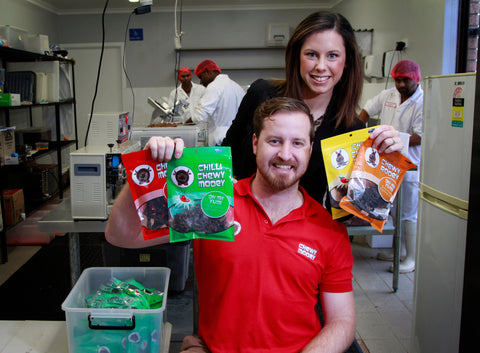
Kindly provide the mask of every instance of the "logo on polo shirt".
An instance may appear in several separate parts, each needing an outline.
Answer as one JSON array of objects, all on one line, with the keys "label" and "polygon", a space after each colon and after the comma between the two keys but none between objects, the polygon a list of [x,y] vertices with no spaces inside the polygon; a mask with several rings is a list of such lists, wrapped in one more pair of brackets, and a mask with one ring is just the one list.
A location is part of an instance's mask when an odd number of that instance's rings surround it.
[{"label": "logo on polo shirt", "polygon": [[299,243],[298,250],[297,252],[302,255],[312,260],[315,260],[318,250],[312,248],[308,246],[301,243]]},{"label": "logo on polo shirt", "polygon": [[236,221],[234,221],[234,236],[235,236],[240,233],[241,229],[242,228],[240,223]]}]

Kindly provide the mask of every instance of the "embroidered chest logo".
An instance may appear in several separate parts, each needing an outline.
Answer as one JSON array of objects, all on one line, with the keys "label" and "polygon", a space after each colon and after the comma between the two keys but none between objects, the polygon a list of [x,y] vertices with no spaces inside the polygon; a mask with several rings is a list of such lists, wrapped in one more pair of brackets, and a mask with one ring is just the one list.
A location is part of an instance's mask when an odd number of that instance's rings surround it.
[{"label": "embroidered chest logo", "polygon": [[396,103],[387,101],[386,103],[385,101],[385,106],[388,107],[396,109],[397,108],[397,104]]},{"label": "embroidered chest logo", "polygon": [[298,250],[297,252],[302,255],[312,260],[315,260],[318,250],[312,248],[301,243],[299,243]]}]

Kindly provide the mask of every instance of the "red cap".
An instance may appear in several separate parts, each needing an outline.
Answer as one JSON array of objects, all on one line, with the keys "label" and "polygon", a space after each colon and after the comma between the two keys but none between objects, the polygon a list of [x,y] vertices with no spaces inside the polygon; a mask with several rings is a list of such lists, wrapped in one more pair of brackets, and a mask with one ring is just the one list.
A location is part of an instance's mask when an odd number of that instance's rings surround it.
[{"label": "red cap", "polygon": [[178,80],[180,80],[182,74],[186,72],[190,73],[191,76],[192,74],[191,70],[187,67],[181,67],[178,71]]},{"label": "red cap", "polygon": [[417,63],[413,61],[409,60],[401,60],[394,66],[391,72],[391,76],[395,79],[398,77],[407,77],[413,80],[418,83],[421,79],[421,74],[420,69]]},{"label": "red cap", "polygon": [[209,70],[221,72],[220,68],[218,66],[213,60],[209,59],[205,59],[196,66],[195,71],[195,75],[197,75],[197,77],[201,74],[206,70],[209,69]]}]

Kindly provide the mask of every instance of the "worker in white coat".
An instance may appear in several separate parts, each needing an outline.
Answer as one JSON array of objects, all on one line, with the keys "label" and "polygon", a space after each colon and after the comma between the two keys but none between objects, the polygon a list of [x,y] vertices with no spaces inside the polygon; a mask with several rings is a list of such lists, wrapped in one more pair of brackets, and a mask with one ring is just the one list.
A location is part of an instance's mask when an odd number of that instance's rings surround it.
[{"label": "worker in white coat", "polygon": [[221,74],[221,71],[217,64],[211,59],[206,59],[198,64],[195,69],[195,74],[200,78],[200,83],[206,87],[206,89],[200,101],[196,106],[188,107],[185,113],[185,118],[196,124],[207,122],[208,134],[208,145],[211,146],[219,145],[223,140],[227,131],[236,115],[239,106],[245,93],[243,88],[225,74]]},{"label": "worker in white coat", "polygon": [[[206,88],[202,85],[192,82],[193,75],[191,70],[187,67],[181,67],[178,71],[177,77],[180,85],[171,91],[169,96],[168,103],[170,107],[174,107],[175,104],[181,100],[187,101],[190,106],[196,106],[199,102]],[[183,108],[184,113],[185,108]]]},{"label": "worker in white coat", "polygon": [[[401,132],[408,134],[408,157],[419,169],[420,165],[423,103],[423,91],[420,84],[421,74],[418,64],[410,60],[401,60],[392,68],[391,75],[395,81],[395,87],[383,91],[373,98],[367,101],[359,117],[362,121],[367,122],[370,116],[379,115],[381,125],[391,125]],[[418,187],[419,177],[418,170],[406,171],[402,186],[402,204],[401,217],[402,241],[401,254],[403,258],[399,268],[399,273],[407,273],[415,270],[415,258],[417,223],[418,195]],[[393,251],[389,252],[382,252],[377,255],[378,260],[393,261]],[[391,214],[396,215],[394,207]],[[389,271],[393,271],[392,265]]]}]

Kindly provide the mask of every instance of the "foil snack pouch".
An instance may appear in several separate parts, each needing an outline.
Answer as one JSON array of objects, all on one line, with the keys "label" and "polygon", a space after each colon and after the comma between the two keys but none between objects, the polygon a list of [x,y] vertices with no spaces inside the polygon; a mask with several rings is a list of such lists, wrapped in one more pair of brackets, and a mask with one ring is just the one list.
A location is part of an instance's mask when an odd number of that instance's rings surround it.
[{"label": "foil snack pouch", "polygon": [[195,147],[185,148],[180,159],[173,159],[168,163],[167,174],[168,204],[169,209],[170,241],[174,242],[200,238],[233,241],[234,237],[234,229],[233,175],[231,153],[230,147],[221,146],[216,147]]},{"label": "foil snack pouch", "polygon": [[321,141],[321,145],[328,184],[328,196],[330,199],[332,218],[336,219],[344,217],[351,214],[340,207],[340,201],[347,193],[348,185],[358,151],[361,145],[369,136],[376,127],[370,127],[363,129],[357,130],[332,137]]},{"label": "foil snack pouch", "polygon": [[141,223],[144,240],[147,240],[169,235],[168,222],[168,208],[166,194],[166,173],[167,163],[161,163],[152,159],[150,150],[143,150],[126,154],[121,157],[127,172],[127,177],[139,218]]},{"label": "foil snack pouch", "polygon": [[399,152],[385,153],[380,154],[377,149],[372,147],[373,140],[367,139],[361,146],[356,159],[349,181],[347,195],[342,198],[340,205],[343,209],[369,222],[378,231],[382,232],[397,193],[403,179],[406,171],[417,167],[410,160]]}]

